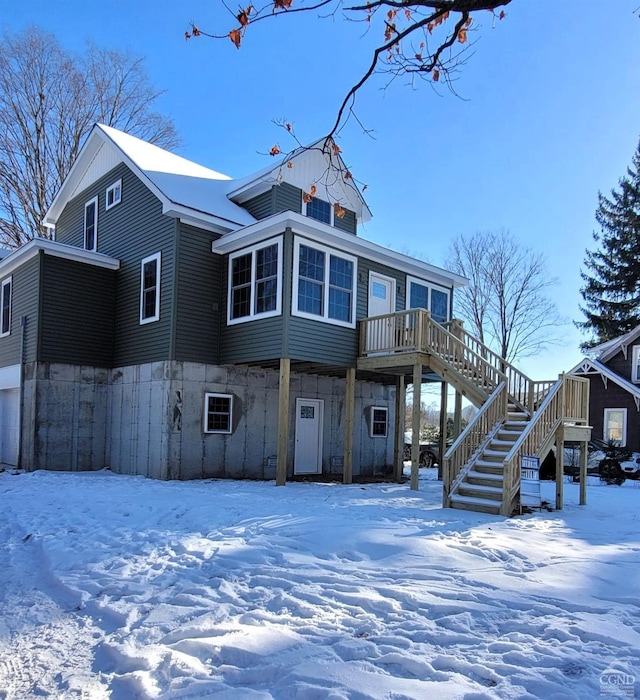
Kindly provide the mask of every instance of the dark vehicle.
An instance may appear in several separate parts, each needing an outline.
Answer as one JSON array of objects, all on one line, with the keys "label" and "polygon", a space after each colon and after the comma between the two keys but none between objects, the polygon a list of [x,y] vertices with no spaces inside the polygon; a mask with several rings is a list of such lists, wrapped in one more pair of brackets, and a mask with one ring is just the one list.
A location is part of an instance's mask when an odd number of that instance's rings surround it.
[{"label": "dark vehicle", "polygon": [[[420,442],[419,466],[429,468],[439,464],[439,445],[435,443]],[[405,438],[403,457],[405,461],[411,461],[411,441],[407,442]]]}]

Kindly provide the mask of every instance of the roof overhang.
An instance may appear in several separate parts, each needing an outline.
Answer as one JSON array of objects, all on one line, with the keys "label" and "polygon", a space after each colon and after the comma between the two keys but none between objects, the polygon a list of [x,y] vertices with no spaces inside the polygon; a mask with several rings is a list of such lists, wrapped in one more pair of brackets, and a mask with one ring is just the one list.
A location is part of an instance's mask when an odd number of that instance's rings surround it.
[{"label": "roof overhang", "polygon": [[88,251],[77,247],[59,243],[43,238],[35,238],[4,259],[0,261],[0,274],[5,275],[9,274],[42,251],[44,254],[111,270],[118,270],[120,266],[120,260],[100,253]]},{"label": "roof overhang", "polygon": [[640,387],[625,379],[597,360],[593,360],[589,358],[585,357],[572,369],[567,373],[582,376],[597,374],[616,384],[630,394],[634,399],[640,411]]},{"label": "roof overhang", "polygon": [[449,288],[458,288],[468,285],[468,279],[457,274],[444,269],[402,254],[299,214],[287,211],[262,220],[252,225],[224,235],[212,243],[212,252],[220,254],[228,254],[257,243],[288,228],[295,233],[315,241],[328,245],[345,252],[372,260],[419,278],[425,278]]}]

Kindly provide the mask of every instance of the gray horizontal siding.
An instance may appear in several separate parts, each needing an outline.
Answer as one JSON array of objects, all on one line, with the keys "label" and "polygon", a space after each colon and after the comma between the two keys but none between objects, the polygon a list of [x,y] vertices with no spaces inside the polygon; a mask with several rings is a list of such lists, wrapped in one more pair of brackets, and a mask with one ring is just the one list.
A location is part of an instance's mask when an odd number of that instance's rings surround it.
[{"label": "gray horizontal siding", "polygon": [[273,187],[267,191],[243,203],[242,206],[252,215],[259,220],[271,216],[274,212],[274,200]]},{"label": "gray horizontal siding", "polygon": [[284,211],[291,211],[297,213],[302,213],[302,191],[298,188],[284,182],[273,187],[274,195],[274,209],[273,213],[278,213]]},{"label": "gray horizontal siding", "polygon": [[176,272],[177,295],[176,301],[175,345],[174,360],[214,364],[219,361],[220,347],[220,324],[225,315],[222,291],[222,256],[211,253],[211,244],[219,235],[181,223]]},{"label": "gray horizontal siding", "polygon": [[358,349],[358,328],[351,329],[305,318],[291,317],[289,324],[288,346],[290,358],[294,359],[340,366],[355,366]]},{"label": "gray horizontal siding", "polygon": [[334,216],[334,227],[343,231],[354,234],[357,234],[357,222],[355,212],[345,209],[345,213],[343,217]]},{"label": "gray horizontal siding", "polygon": [[[122,262],[117,275],[114,361],[115,366],[169,359],[171,350],[173,291],[174,247],[177,225],[175,220],[162,214],[162,204],[151,191],[122,163],[69,202],[61,214],[56,229],[56,239],[61,242],[83,247],[83,223],[85,203],[97,195],[99,200],[98,211],[98,251],[117,258]],[[161,297],[160,320],[140,326],[140,265],[142,259],[161,251]],[[105,212],[105,190],[118,178],[122,178],[122,202]]]},{"label": "gray horizontal siding", "polygon": [[221,363],[247,363],[282,357],[283,337],[283,316],[260,319],[225,327],[223,333],[223,340],[221,352]]},{"label": "gray horizontal siding", "polygon": [[115,299],[115,271],[105,269],[44,254],[42,261],[42,294],[39,361],[108,367],[112,366]]},{"label": "gray horizontal siding", "polygon": [[405,309],[406,290],[406,275],[395,269],[364,258],[359,258],[358,266],[357,304],[356,315],[358,320],[368,317],[368,295],[369,273],[372,271],[392,278],[396,280],[396,311],[400,311]]},{"label": "gray horizontal siding", "polygon": [[[40,253],[26,262],[12,273],[12,290],[10,335],[0,338],[0,366],[9,366],[17,364],[21,361],[20,355],[21,339],[22,332],[20,322],[22,316],[26,316],[24,358],[24,362],[35,361],[37,354],[38,332],[38,317],[40,294]],[[0,282],[4,281],[8,276],[2,276]]]}]

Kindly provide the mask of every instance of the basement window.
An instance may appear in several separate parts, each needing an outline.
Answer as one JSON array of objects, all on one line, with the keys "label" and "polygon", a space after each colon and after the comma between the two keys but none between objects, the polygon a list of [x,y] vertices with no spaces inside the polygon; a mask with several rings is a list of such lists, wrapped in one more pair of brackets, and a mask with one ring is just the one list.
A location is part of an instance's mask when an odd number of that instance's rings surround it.
[{"label": "basement window", "polygon": [[230,434],[232,431],[232,418],[233,396],[227,394],[205,393],[204,420],[204,433],[217,433]]},{"label": "basement window", "polygon": [[388,409],[385,407],[371,407],[371,418],[370,433],[371,437],[387,437],[388,433]]}]

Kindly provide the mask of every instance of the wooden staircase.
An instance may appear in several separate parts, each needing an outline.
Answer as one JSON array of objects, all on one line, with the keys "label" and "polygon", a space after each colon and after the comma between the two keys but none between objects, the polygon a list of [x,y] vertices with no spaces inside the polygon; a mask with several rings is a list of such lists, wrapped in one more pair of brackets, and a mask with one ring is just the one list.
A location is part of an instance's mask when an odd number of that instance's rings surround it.
[{"label": "wooden staircase", "polygon": [[[421,367],[428,367],[480,409],[445,455],[443,467],[443,506],[510,516],[519,510],[521,456],[545,457],[561,426],[587,427],[588,414],[588,379],[565,375],[550,381],[534,381],[463,329],[461,321],[438,324],[424,309],[413,310],[365,319],[361,323],[361,355],[358,366],[363,369],[402,367],[403,357],[411,359],[419,377]],[[417,486],[417,461],[411,482]]]}]

